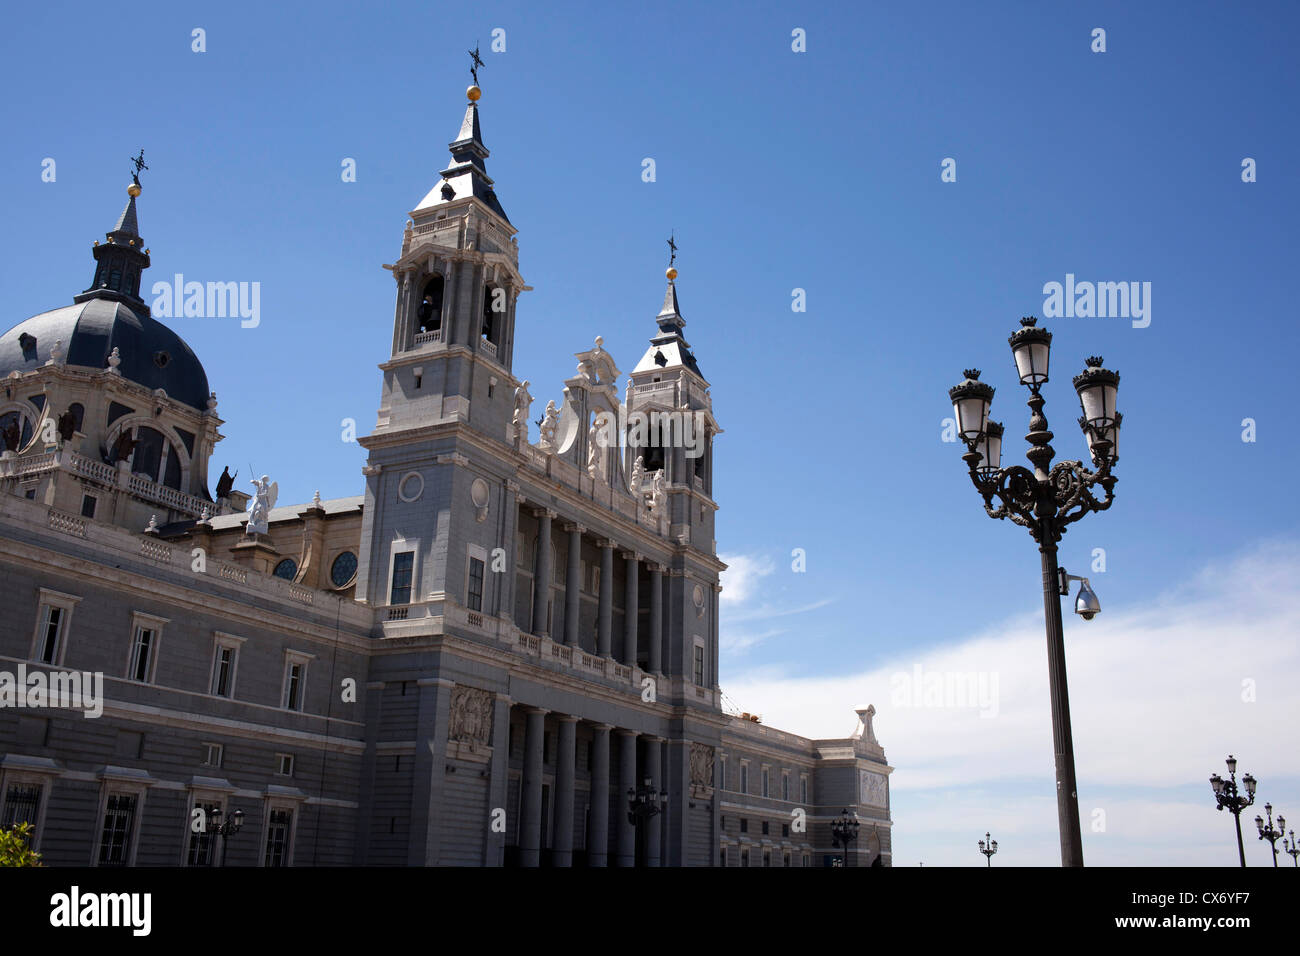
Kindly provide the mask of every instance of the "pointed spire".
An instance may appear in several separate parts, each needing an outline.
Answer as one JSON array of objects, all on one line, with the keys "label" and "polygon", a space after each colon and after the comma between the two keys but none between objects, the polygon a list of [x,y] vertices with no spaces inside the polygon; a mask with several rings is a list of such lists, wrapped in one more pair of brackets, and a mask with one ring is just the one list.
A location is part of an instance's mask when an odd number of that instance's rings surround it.
[{"label": "pointed spire", "polygon": [[495,193],[493,179],[487,174],[485,162],[490,153],[482,139],[478,105],[482,92],[477,85],[471,85],[466,92],[469,101],[456,139],[448,145],[452,163],[440,172],[441,179],[416,207],[417,212],[472,197],[477,199],[508,224],[508,218]]},{"label": "pointed spire", "polygon": [[105,234],[107,242],[95,242],[92,254],[97,264],[91,284],[85,291],[74,297],[74,302],[82,302],[90,299],[103,298],[124,302],[134,309],[148,315],[150,310],[140,297],[141,274],[150,264],[149,254],[139,234],[137,199],[143,192],[138,179],[139,169],[148,169],[140,159],[132,182],[127,188],[128,200],[112,229]]},{"label": "pointed spire", "polygon": [[682,333],[686,321],[681,314],[675,284],[678,273],[671,261],[675,261],[676,247],[670,239],[673,255],[665,274],[668,282],[662,307],[656,318],[659,334],[650,339],[650,347],[634,371],[638,372],[658,368],[667,368],[678,365],[684,366],[703,378],[689,345]]}]

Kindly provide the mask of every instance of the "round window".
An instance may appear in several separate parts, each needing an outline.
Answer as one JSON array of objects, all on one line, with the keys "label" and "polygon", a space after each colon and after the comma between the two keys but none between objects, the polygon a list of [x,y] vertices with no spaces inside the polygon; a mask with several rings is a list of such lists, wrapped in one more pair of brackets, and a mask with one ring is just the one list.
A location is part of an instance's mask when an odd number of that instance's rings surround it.
[{"label": "round window", "polygon": [[298,568],[296,563],[293,559],[285,558],[276,565],[273,572],[274,576],[291,581],[295,579]]},{"label": "round window", "polygon": [[333,562],[330,574],[333,585],[337,588],[341,588],[349,584],[354,578],[357,568],[357,558],[351,551],[345,551],[338,555]]}]

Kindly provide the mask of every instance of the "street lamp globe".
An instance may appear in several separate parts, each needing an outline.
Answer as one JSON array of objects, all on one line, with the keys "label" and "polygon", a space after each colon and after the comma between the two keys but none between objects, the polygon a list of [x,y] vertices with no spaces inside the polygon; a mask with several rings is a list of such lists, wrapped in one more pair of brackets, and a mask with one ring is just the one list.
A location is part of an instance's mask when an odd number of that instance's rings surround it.
[{"label": "street lamp globe", "polygon": [[[1253,797],[1256,790],[1257,780],[1251,774],[1246,774],[1243,779],[1243,782],[1249,795]],[[1236,761],[1231,762],[1235,766]]]},{"label": "street lamp globe", "polygon": [[995,389],[986,383],[979,381],[980,369],[968,369],[964,371],[966,379],[949,390],[950,399],[953,403],[954,415],[959,436],[969,445],[985,432],[988,422],[989,407],[993,398]]},{"label": "street lamp globe", "polygon": [[1116,402],[1119,374],[1103,368],[1103,359],[1099,356],[1091,356],[1086,361],[1086,369],[1072,380],[1080,400],[1084,418],[1088,426],[1097,430],[1109,429],[1115,422]]},{"label": "street lamp globe", "polygon": [[1021,319],[1021,328],[1010,336],[1008,341],[1012,349],[1019,377],[1020,383],[1036,390],[1048,381],[1049,354],[1052,335],[1049,331],[1036,326],[1037,317],[1029,316]]},{"label": "street lamp globe", "polygon": [[976,469],[983,478],[988,479],[995,477],[1001,466],[1001,448],[1004,429],[1001,423],[989,421],[983,434],[978,439],[975,448],[981,459]]}]

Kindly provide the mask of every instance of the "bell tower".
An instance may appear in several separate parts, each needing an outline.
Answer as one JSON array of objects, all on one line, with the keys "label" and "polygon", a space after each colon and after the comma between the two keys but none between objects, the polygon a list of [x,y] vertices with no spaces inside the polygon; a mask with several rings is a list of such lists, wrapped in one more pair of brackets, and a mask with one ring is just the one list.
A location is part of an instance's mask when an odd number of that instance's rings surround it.
[{"label": "bell tower", "polygon": [[513,411],[513,395],[517,382],[511,374],[516,300],[528,288],[518,270],[518,248],[514,229],[503,208],[484,163],[490,154],[482,139],[479,114],[480,87],[473,85],[467,89],[468,102],[458,135],[449,145],[451,160],[434,186],[410,214],[403,234],[400,258],[384,267],[392,272],[397,286],[391,358],[384,365],[384,391],[375,435],[439,421],[469,422],[472,426],[502,440]]}]

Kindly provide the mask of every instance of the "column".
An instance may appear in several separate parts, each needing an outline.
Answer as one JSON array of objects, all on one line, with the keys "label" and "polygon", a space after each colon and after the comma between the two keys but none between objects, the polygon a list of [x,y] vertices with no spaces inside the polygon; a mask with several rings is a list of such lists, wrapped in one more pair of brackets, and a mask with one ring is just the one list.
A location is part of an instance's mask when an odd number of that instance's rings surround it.
[{"label": "column", "polygon": [[568,551],[565,602],[565,628],[564,643],[571,647],[577,647],[579,643],[579,628],[580,616],[581,566],[580,562],[582,533],[585,529],[581,525],[570,524],[565,527],[568,532]]},{"label": "column", "polygon": [[412,774],[412,809],[408,853],[408,866],[435,866],[439,864],[443,796],[451,693],[454,682],[441,678],[427,678],[416,681],[418,698],[416,745]]},{"label": "column", "polygon": [[488,835],[484,862],[486,866],[498,867],[503,866],[506,831],[493,831],[492,824],[498,819],[503,820],[508,807],[508,751],[511,698],[502,694],[496,694],[493,706],[492,753],[490,767],[488,821]]},{"label": "column", "polygon": [[549,637],[547,615],[550,596],[552,572],[551,519],[555,517],[555,513],[547,509],[537,509],[536,514],[539,522],[538,549],[535,570],[532,634]]},{"label": "column", "polygon": [[507,478],[501,498],[502,522],[502,538],[500,545],[506,553],[506,566],[503,571],[494,571],[494,563],[489,555],[487,575],[498,584],[495,588],[495,615],[513,625],[517,625],[515,618],[514,593],[516,581],[516,566],[518,559],[516,552],[519,520],[519,509],[522,502],[519,485]]},{"label": "column", "polygon": [[595,724],[594,729],[590,796],[591,804],[587,845],[588,866],[593,867],[607,867],[609,807],[609,771],[611,726],[607,724]]},{"label": "column", "polygon": [[543,742],[545,709],[526,708],[527,715],[521,813],[520,844],[520,866],[525,867],[538,867],[540,863],[541,808],[543,776]]},{"label": "column", "polygon": [[621,729],[617,732],[620,738],[620,763],[619,786],[615,801],[618,826],[618,861],[620,867],[635,867],[635,849],[636,829],[628,818],[628,791],[636,789],[636,751],[637,735],[635,731]]},{"label": "column", "polygon": [[557,753],[554,839],[553,844],[553,865],[557,867],[568,867],[572,865],[576,739],[577,716],[563,715],[559,717]]},{"label": "column", "polygon": [[649,664],[649,670],[655,674],[662,674],[662,565],[652,564],[650,568],[650,575]]},{"label": "column", "polygon": [[601,565],[598,622],[598,654],[603,657],[611,657],[612,639],[611,635],[612,607],[613,548],[614,542],[603,538],[599,543],[601,550]]},{"label": "column", "polygon": [[634,552],[624,552],[626,575],[625,602],[625,618],[623,662],[630,666],[635,666],[637,661],[638,618],[639,614],[638,599],[638,555]]},{"label": "column", "polygon": [[[662,738],[651,736],[647,738],[646,757],[646,776],[650,781],[650,786],[656,791],[665,790],[661,770],[661,750]],[[666,811],[662,811],[659,815],[648,818],[645,824],[647,829],[646,846],[646,866],[651,867],[660,867],[661,832]]]}]

